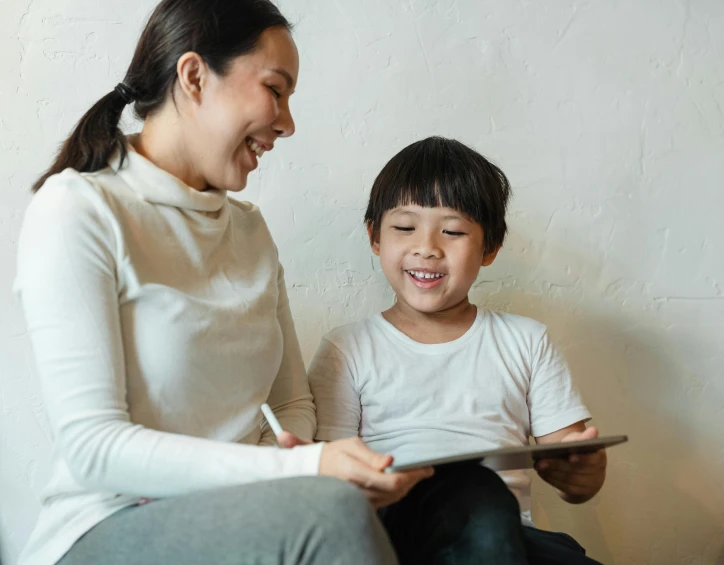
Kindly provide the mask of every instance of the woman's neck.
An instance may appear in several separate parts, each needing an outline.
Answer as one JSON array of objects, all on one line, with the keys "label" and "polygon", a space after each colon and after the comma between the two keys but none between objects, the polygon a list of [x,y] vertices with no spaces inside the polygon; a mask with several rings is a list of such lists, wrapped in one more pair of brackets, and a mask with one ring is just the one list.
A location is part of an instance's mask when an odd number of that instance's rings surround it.
[{"label": "woman's neck", "polygon": [[182,122],[174,107],[168,104],[153,116],[146,119],[142,131],[130,141],[136,151],[155,165],[179,179],[192,188],[202,191],[207,188],[207,182],[193,168],[187,147],[184,141],[186,132],[184,131]]}]

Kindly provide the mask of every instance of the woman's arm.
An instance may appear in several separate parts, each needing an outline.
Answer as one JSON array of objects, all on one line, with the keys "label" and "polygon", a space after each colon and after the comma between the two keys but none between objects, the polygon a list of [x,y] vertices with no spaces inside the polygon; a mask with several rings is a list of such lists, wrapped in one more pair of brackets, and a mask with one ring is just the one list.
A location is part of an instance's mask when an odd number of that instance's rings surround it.
[{"label": "woman's arm", "polygon": [[[282,331],[284,348],[282,361],[277,375],[270,392],[268,402],[284,430],[304,440],[313,440],[316,430],[315,407],[310,390],[306,372],[291,314],[285,283],[283,269],[280,264],[279,268],[277,317]],[[262,436],[259,445],[276,445],[276,437],[265,421],[262,425]]]},{"label": "woman's arm", "polygon": [[67,171],[50,180],[34,198],[26,214],[19,245],[17,291],[24,310],[49,418],[57,446],[74,479],[88,488],[124,494],[152,497],[174,496],[200,490],[286,476],[317,474],[322,446],[307,446],[284,450],[234,444],[156,431],[131,422],[127,406],[123,343],[121,334],[116,273],[119,237],[112,214],[101,196],[78,173]]}]

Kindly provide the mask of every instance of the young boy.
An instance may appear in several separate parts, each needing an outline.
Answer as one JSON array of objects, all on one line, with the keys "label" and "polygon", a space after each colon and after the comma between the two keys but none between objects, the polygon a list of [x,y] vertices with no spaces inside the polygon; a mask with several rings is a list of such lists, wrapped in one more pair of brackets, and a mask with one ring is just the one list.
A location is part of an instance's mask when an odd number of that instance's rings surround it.
[{"label": "young boy", "polygon": [[[365,219],[373,253],[379,256],[382,269],[397,297],[392,308],[370,319],[340,327],[325,336],[310,367],[310,383],[317,407],[318,430],[316,439],[328,441],[359,435],[372,450],[393,455],[396,463],[499,447],[527,445],[531,434],[540,443],[595,438],[598,430],[584,426],[590,415],[576,391],[566,363],[550,341],[545,326],[531,319],[476,307],[467,298],[480,269],[493,263],[507,233],[505,214],[511,188],[503,172],[479,154],[457,141],[434,137],[407,146],[386,165],[374,183]],[[439,471],[416,486],[400,501],[379,511],[401,563],[595,563],[570,536],[535,529],[530,519],[530,476],[524,471],[496,473],[475,464]],[[569,503],[582,503],[594,496],[604,483],[606,460],[604,450],[595,454],[541,462],[535,470]]]}]

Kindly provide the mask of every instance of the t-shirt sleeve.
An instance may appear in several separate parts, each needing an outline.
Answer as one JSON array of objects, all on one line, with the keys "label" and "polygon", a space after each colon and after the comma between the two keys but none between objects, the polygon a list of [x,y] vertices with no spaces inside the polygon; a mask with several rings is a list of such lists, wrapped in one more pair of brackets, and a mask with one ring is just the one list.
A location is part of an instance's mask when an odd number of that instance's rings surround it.
[{"label": "t-shirt sleeve", "polygon": [[78,173],[66,173],[50,180],[34,198],[26,214],[19,242],[16,290],[24,311],[46,408],[57,449],[75,480],[85,487],[113,493],[159,498],[266,479],[317,474],[320,451],[319,446],[304,446],[287,450],[230,443],[154,430],[131,422],[126,396],[127,388],[116,275],[117,252],[111,214],[98,195]]},{"label": "t-shirt sleeve", "polygon": [[545,331],[534,352],[532,364],[532,373],[527,397],[531,426],[531,435],[538,437],[552,433],[580,421],[588,421],[591,417],[574,384],[569,368],[563,356],[550,339],[549,334]]},{"label": "t-shirt sleeve", "polygon": [[326,338],[323,338],[309,368],[309,380],[317,411],[317,426],[316,441],[329,441],[358,436],[361,416],[360,397],[355,385],[353,375],[346,359],[341,350]]}]

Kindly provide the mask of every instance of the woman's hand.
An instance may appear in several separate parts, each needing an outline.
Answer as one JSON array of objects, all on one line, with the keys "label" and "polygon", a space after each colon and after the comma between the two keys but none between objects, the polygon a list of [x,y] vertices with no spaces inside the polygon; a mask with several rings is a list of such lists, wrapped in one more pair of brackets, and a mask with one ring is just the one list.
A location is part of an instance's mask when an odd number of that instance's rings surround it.
[{"label": "woman's hand", "polygon": [[319,474],[337,477],[360,487],[375,508],[381,508],[401,500],[418,482],[432,476],[434,471],[431,467],[412,471],[396,473],[384,473],[383,471],[392,464],[393,458],[389,455],[380,454],[368,448],[360,438],[351,438],[327,443],[323,446]]},{"label": "woman's hand", "polygon": [[[392,456],[380,454],[368,448],[360,438],[350,438],[327,443],[323,446],[318,474],[336,477],[356,485],[361,489],[375,508],[381,508],[401,500],[418,482],[432,476],[435,470],[427,468],[397,473],[384,473],[384,469],[390,466],[393,460]],[[279,445],[288,448],[312,443],[301,439],[288,432],[284,432],[277,437]]]}]

